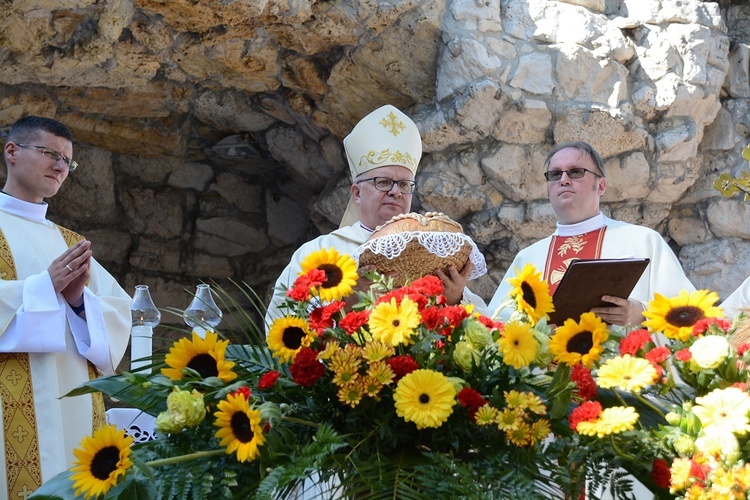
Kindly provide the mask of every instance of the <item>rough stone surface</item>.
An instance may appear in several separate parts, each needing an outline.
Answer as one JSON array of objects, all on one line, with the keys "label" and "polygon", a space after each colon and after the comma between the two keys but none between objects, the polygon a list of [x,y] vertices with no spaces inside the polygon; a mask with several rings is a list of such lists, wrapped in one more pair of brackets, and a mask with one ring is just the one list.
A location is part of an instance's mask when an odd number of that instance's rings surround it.
[{"label": "rough stone surface", "polygon": [[750,140],[750,2],[686,0],[483,0],[261,0],[257,1],[187,0],[6,0],[0,26],[0,140],[14,121],[28,113],[55,117],[70,126],[76,138],[74,155],[82,166],[50,202],[50,216],[92,239],[95,254],[130,291],[136,283],[149,284],[157,306],[185,307],[198,280],[245,280],[264,296],[299,243],[337,226],[349,196],[349,178],[341,140],[361,117],[382,104],[393,103],[415,119],[423,135],[424,151],[413,209],[442,211],[458,219],[486,256],[489,274],[471,286],[488,300],[517,250],[552,232],[555,220],[540,170],[551,145],[568,140],[590,141],[607,161],[608,189],[602,208],[606,214],[655,228],[669,238],[690,278],[701,288],[714,288],[724,297],[750,272],[750,204],[720,196],[712,185],[721,172],[737,176],[750,168],[739,155]]}]

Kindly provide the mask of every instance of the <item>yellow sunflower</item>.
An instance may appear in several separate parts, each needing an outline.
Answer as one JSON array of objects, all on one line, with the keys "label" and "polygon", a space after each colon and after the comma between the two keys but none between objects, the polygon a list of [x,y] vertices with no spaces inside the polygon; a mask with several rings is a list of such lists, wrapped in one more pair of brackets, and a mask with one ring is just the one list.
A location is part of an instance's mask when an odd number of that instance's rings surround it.
[{"label": "yellow sunflower", "polygon": [[549,348],[558,363],[564,363],[571,366],[581,363],[590,369],[594,362],[599,359],[603,349],[603,344],[608,338],[608,331],[605,323],[593,313],[582,313],[579,324],[572,318],[565,321],[564,325],[557,328],[550,341]]},{"label": "yellow sunflower", "polygon": [[135,439],[113,425],[107,425],[95,431],[92,436],[85,437],[81,442],[81,448],[72,450],[76,458],[71,470],[73,474],[71,478],[76,495],[83,495],[88,499],[107,493],[118,481],[118,477],[125,475],[128,469],[133,465],[130,457],[131,451],[130,447]]},{"label": "yellow sunflower", "polygon": [[309,347],[317,335],[310,327],[306,319],[289,316],[285,316],[275,320],[272,324],[267,337],[267,343],[270,350],[283,362],[289,362],[293,361],[298,351],[303,347]]},{"label": "yellow sunflower", "polygon": [[604,388],[617,388],[621,390],[639,393],[643,388],[654,383],[657,378],[657,372],[653,365],[646,359],[631,356],[628,354],[609,359],[599,368],[597,376],[597,386]]},{"label": "yellow sunflower", "polygon": [[631,407],[611,407],[603,410],[597,419],[593,421],[583,421],[578,423],[577,430],[579,434],[590,436],[596,435],[600,438],[613,434],[619,433],[633,429],[633,428],[639,417],[638,413]]},{"label": "yellow sunflower", "polygon": [[700,290],[690,293],[683,289],[677,297],[669,298],[656,293],[648,308],[642,315],[648,319],[642,323],[651,331],[661,331],[667,338],[685,341],[690,337],[693,327],[699,320],[710,317],[724,317],[723,310],[713,305],[720,299],[716,293],[705,290]]},{"label": "yellow sunflower", "polygon": [[198,372],[202,378],[217,377],[226,383],[234,380],[238,375],[231,370],[236,363],[225,360],[225,351],[229,340],[218,341],[218,333],[207,331],[204,339],[193,331],[191,340],[183,338],[174,343],[169,352],[165,357],[165,361],[169,368],[162,368],[161,373],[173,380],[182,380],[184,368],[190,368]]},{"label": "yellow sunflower", "polygon": [[501,336],[498,341],[503,357],[504,363],[517,369],[528,366],[533,362],[537,354],[538,344],[535,339],[530,324],[517,321],[512,321],[505,324],[505,328]]},{"label": "yellow sunflower", "polygon": [[383,342],[388,345],[395,346],[402,344],[408,345],[414,343],[412,337],[421,320],[417,303],[408,298],[403,298],[399,305],[394,297],[389,302],[382,302],[374,307],[368,322],[373,339]]},{"label": "yellow sunflower", "polygon": [[242,394],[229,394],[226,399],[219,402],[218,407],[219,411],[214,414],[216,418],[214,425],[221,428],[214,434],[220,440],[220,445],[226,447],[226,454],[236,453],[237,460],[241,462],[251,461],[260,455],[259,447],[265,443],[265,438],[262,432],[260,411],[250,408],[248,401]]},{"label": "yellow sunflower", "polygon": [[302,261],[300,276],[305,274],[314,269],[318,269],[324,271],[326,275],[326,281],[317,288],[317,295],[325,302],[337,301],[353,293],[353,288],[356,284],[358,277],[356,261],[348,254],[341,254],[333,248],[322,249],[312,253]]},{"label": "yellow sunflower", "polygon": [[425,369],[419,369],[408,374],[400,380],[393,395],[397,414],[405,420],[414,422],[419,430],[428,427],[436,428],[441,426],[453,412],[453,407],[456,403],[455,397],[456,391],[448,379],[441,373]]},{"label": "yellow sunflower", "polygon": [[554,308],[548,285],[542,278],[542,273],[536,271],[536,267],[531,264],[527,263],[521,272],[516,268],[516,277],[507,279],[511,287],[510,296],[515,300],[518,309],[527,315],[533,327],[542,318],[549,318],[548,313],[553,312]]}]

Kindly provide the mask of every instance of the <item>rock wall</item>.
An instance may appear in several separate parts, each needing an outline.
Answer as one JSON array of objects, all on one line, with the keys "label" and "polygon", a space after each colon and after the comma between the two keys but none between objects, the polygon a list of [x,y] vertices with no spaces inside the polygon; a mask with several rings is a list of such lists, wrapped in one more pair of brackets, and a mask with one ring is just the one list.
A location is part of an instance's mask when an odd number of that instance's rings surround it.
[{"label": "rock wall", "polygon": [[461,222],[486,255],[490,272],[471,287],[488,299],[518,249],[553,231],[555,218],[547,199],[541,164],[552,143],[579,139],[591,142],[604,156],[609,185],[603,210],[610,216],[656,228],[669,240],[696,287],[716,289],[724,297],[750,273],[750,205],[739,198],[723,198],[711,185],[721,172],[737,175],[748,167],[739,154],[750,139],[750,2],[679,0],[17,0],[4,2],[0,30],[0,128],[29,113],[52,116],[69,125],[76,136],[75,156],[81,167],[50,203],[52,217],[90,237],[97,257],[131,292],[135,283],[149,284],[157,306],[186,307],[195,284],[204,279],[246,281],[264,296],[298,244],[337,226],[348,196],[349,180],[340,142],[357,120],[379,105],[390,102],[413,116],[422,132],[425,152],[419,172],[415,211],[442,211]]}]

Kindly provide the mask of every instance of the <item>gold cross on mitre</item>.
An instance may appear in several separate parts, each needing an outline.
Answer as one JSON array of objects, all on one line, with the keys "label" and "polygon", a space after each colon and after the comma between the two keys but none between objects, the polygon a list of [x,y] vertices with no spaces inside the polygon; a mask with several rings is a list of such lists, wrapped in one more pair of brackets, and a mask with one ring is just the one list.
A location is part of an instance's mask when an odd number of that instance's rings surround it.
[{"label": "gold cross on mitre", "polygon": [[[714,188],[721,192],[722,195],[729,198],[738,192],[745,192],[744,201],[750,201],[750,171],[747,172],[743,172],[740,177],[734,178],[726,173],[720,175],[714,182]],[[750,145],[743,150],[742,157],[750,162]]]},{"label": "gold cross on mitre", "polygon": [[406,125],[391,111],[389,114],[378,122],[380,124],[396,137],[399,133],[406,129]]}]

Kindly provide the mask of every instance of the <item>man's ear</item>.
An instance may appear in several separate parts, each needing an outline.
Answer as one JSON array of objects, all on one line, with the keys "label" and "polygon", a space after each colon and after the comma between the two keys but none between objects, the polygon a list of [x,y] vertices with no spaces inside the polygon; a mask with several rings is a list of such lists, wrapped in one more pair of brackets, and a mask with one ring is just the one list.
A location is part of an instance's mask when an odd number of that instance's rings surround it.
[{"label": "man's ear", "polygon": [[605,193],[607,184],[607,181],[605,177],[602,177],[598,179],[598,186],[597,191],[599,196],[601,197]]},{"label": "man's ear", "polygon": [[7,163],[15,163],[15,152],[17,148],[15,144],[11,142],[7,142],[4,147],[4,155]]},{"label": "man's ear", "polygon": [[351,194],[356,203],[359,203],[360,199],[361,192],[358,184],[352,184],[351,189]]}]

